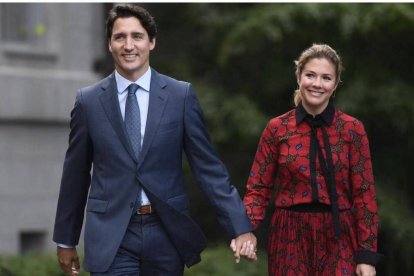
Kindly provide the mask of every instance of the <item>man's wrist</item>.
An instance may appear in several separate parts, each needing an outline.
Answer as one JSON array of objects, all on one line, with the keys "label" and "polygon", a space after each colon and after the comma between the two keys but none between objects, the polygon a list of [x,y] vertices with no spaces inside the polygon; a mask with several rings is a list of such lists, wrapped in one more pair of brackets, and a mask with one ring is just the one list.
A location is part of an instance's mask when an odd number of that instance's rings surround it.
[{"label": "man's wrist", "polygon": [[57,243],[57,246],[61,248],[66,248],[66,249],[70,248],[74,248],[76,246],[74,245],[69,245],[65,244]]}]

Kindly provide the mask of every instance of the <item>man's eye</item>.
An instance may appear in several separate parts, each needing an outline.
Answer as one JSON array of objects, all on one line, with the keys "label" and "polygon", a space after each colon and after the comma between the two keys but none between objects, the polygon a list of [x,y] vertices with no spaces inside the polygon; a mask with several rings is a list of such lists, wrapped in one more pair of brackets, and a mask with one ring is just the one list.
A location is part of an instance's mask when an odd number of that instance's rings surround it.
[{"label": "man's eye", "polygon": [[123,40],[125,38],[122,36],[115,36],[113,39],[117,41]]}]

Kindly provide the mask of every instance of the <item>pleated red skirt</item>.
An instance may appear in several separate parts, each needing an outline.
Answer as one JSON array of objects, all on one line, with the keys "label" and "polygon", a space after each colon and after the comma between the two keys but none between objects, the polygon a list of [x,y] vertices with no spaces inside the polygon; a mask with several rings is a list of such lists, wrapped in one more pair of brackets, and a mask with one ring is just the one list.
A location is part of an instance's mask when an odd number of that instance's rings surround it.
[{"label": "pleated red skirt", "polygon": [[357,246],[356,226],[354,218],[350,210],[340,212],[340,222],[342,234],[339,238],[335,238],[332,216],[332,212],[309,213],[311,212],[300,212],[283,209],[278,209],[274,212],[271,224],[268,248],[268,256],[269,260],[268,265],[269,275],[274,276],[291,276],[295,275],[306,276],[324,276],[355,275],[356,264],[355,263],[355,254]]}]

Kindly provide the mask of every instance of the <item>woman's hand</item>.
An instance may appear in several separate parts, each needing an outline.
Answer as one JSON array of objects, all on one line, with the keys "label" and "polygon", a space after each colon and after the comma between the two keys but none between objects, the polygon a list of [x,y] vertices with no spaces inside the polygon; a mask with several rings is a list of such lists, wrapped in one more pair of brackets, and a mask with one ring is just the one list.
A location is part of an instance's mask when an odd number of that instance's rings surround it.
[{"label": "woman's hand", "polygon": [[356,268],[356,274],[359,276],[374,276],[376,275],[376,271],[374,266],[366,264],[358,264]]},{"label": "woman's hand", "polygon": [[256,251],[257,241],[255,236],[252,232],[248,232],[240,235],[236,238],[231,241],[230,246],[234,254],[235,259],[236,263],[240,263],[240,257],[242,256],[251,261],[256,261],[257,259]]}]

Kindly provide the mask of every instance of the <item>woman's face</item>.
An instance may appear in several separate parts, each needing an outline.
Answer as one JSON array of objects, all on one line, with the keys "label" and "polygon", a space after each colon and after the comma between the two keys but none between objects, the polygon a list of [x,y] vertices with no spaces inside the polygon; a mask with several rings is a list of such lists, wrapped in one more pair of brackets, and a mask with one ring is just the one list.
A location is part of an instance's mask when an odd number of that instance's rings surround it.
[{"label": "woman's face", "polygon": [[298,79],[298,83],[302,99],[302,105],[309,114],[316,115],[322,113],[328,104],[329,99],[336,88],[336,74],[334,65],[330,61],[325,58],[315,58],[309,60],[305,65]]}]

